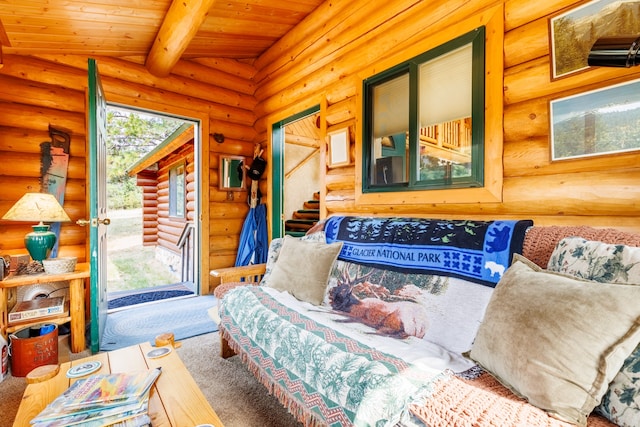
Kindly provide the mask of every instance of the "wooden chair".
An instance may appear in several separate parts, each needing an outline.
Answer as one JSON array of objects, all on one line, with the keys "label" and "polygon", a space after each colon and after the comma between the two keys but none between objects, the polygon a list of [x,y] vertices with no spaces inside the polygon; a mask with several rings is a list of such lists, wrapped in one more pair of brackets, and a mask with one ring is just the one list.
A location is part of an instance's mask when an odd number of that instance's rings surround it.
[{"label": "wooden chair", "polygon": [[[256,264],[245,266],[222,268],[210,271],[210,275],[220,279],[220,284],[215,287],[214,291],[214,295],[218,300],[219,304],[224,295],[231,289],[240,286],[252,285],[257,286],[265,273],[266,268],[266,264]],[[220,333],[220,344],[221,342],[220,353],[221,357],[226,358],[233,356],[235,353],[226,340]]]},{"label": "wooden chair", "polygon": [[214,294],[219,301],[228,290],[238,286],[253,285],[258,285],[265,272],[266,264],[255,264],[246,266],[222,268],[210,271],[210,275],[220,279],[220,284],[215,287]]}]

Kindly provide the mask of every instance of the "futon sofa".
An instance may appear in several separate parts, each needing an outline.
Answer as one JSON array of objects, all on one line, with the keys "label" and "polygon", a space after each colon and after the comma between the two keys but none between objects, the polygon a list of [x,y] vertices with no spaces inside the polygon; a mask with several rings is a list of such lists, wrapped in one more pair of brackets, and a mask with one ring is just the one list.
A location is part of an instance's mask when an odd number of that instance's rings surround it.
[{"label": "futon sofa", "polygon": [[640,308],[640,263],[640,235],[617,230],[586,227],[534,226],[531,221],[450,221],[425,219],[337,216],[326,219],[299,240],[289,236],[271,241],[267,264],[216,270],[211,273],[222,281],[215,290],[218,301],[223,358],[237,353],[255,376],[304,426],[581,426],[640,425]]}]

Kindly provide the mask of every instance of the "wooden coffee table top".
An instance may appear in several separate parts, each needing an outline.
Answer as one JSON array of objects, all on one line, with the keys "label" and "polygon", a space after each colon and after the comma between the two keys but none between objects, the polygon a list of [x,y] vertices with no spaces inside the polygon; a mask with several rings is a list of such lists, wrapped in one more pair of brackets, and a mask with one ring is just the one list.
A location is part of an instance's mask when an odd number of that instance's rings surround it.
[{"label": "wooden coffee table top", "polygon": [[211,407],[192,377],[174,350],[164,356],[155,359],[146,357],[147,352],[155,348],[148,343],[138,345],[103,353],[61,364],[58,374],[48,380],[28,385],[26,389],[14,423],[14,427],[29,427],[29,421],[37,415],[44,407],[68,388],[76,380],[67,378],[66,373],[69,368],[92,360],[98,360],[103,364],[96,373],[127,372],[162,367],[162,373],[151,390],[149,409],[153,427],[193,427],[203,423],[221,427],[223,425],[217,415]]}]

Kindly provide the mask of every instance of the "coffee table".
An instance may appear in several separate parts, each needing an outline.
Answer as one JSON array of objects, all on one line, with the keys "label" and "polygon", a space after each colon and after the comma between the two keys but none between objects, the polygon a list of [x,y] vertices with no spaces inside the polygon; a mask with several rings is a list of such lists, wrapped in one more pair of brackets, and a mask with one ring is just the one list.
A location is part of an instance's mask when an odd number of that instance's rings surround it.
[{"label": "coffee table", "polygon": [[66,371],[71,367],[95,360],[100,361],[102,365],[96,373],[125,372],[162,367],[162,373],[155,383],[150,395],[149,411],[153,427],[192,427],[202,424],[211,424],[217,427],[223,426],[219,418],[207,401],[175,350],[161,357],[151,358],[146,356],[148,352],[156,348],[147,343],[103,353],[61,364],[58,374],[47,381],[30,384],[26,388],[13,425],[15,427],[28,427],[30,421],[49,403],[68,388],[75,379],[66,378]]}]

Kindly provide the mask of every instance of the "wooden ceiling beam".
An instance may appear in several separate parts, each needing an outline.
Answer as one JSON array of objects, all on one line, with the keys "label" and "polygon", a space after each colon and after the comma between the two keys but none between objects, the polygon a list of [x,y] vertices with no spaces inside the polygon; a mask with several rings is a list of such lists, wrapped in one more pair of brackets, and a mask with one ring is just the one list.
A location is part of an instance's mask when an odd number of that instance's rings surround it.
[{"label": "wooden ceiling beam", "polygon": [[3,46],[11,46],[11,44],[5,29],[3,25],[1,19],[0,22],[0,68],[2,68],[4,64],[3,59]]},{"label": "wooden ceiling beam", "polygon": [[6,46],[9,47],[11,46],[10,40],[7,34],[3,24],[1,20],[0,21],[0,45]]},{"label": "wooden ceiling beam", "polygon": [[169,75],[173,67],[178,61],[198,31],[205,19],[215,0],[173,0],[160,28],[146,60],[145,66],[151,74],[160,77],[165,77]]}]

